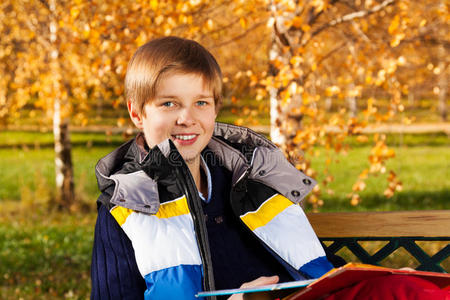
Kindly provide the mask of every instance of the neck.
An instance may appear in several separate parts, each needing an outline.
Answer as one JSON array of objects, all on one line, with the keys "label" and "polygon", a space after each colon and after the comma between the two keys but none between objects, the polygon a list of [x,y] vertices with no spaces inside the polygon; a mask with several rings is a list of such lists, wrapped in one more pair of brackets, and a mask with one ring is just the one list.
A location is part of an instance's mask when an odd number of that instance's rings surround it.
[{"label": "neck", "polygon": [[187,165],[194,180],[196,187],[200,190],[201,177],[200,166],[200,159],[196,159],[187,162]]},{"label": "neck", "polygon": [[207,194],[207,189],[205,180],[203,176],[202,175],[200,164],[200,159],[195,159],[195,160],[187,162],[187,165],[190,171],[195,183],[197,190],[200,191],[205,197]]}]

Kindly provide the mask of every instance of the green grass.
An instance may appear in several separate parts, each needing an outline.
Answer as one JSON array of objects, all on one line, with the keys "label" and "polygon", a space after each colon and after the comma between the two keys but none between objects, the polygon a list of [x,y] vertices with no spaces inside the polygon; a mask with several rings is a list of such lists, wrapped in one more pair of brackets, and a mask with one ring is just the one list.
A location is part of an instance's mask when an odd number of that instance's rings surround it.
[{"label": "green grass", "polygon": [[[347,155],[331,153],[333,162],[329,169],[335,180],[327,187],[322,188],[324,202],[323,211],[361,210],[441,209],[450,207],[448,203],[450,184],[448,177],[450,155],[448,149],[450,139],[445,134],[435,134],[431,135],[388,135],[387,140],[395,150],[397,157],[388,161],[387,168],[395,171],[403,183],[403,190],[390,199],[384,198],[383,193],[387,183],[385,174],[367,179],[367,189],[361,193],[363,201],[359,207],[352,207],[346,197],[359,173],[368,166],[367,157],[370,149],[370,145],[361,145],[351,137],[348,141],[352,148]],[[0,132],[0,201],[8,201],[43,202],[52,196],[54,185],[54,157],[50,133],[8,132]],[[110,152],[124,140],[120,135],[107,136],[103,134],[85,133],[75,133],[71,135],[74,142],[73,159],[77,197],[93,205],[98,194],[94,170],[95,165],[98,159]],[[312,165],[318,172],[319,183],[323,180],[322,172],[325,165],[326,156],[323,148],[316,148],[317,157],[312,157]],[[335,192],[331,196],[325,192],[328,188]],[[30,146],[33,140],[35,146]]]},{"label": "green grass", "polygon": [[0,275],[1,279],[0,288],[0,299],[88,299],[90,291],[90,264],[95,216],[93,213],[84,215],[78,214],[74,215],[50,213],[36,213],[30,209],[25,212],[17,213],[7,216],[3,213],[0,219]]},{"label": "green grass", "polygon": [[[51,132],[16,131],[0,131],[0,148],[10,148],[15,147],[30,148],[53,147],[53,133]],[[117,134],[93,133],[80,132],[70,133],[71,142],[73,147],[79,146],[89,148],[97,146],[101,146],[116,145],[121,143],[125,140],[121,135]]]},{"label": "green grass", "polygon": [[[54,153],[52,148],[45,148],[37,150],[33,150],[18,148],[16,149],[0,149],[0,168],[2,171],[0,174],[0,201],[5,200],[20,200],[25,197],[28,202],[32,200],[39,202],[36,196],[47,197],[51,197],[54,189]],[[95,165],[98,159],[110,152],[115,147],[93,147],[88,149],[84,147],[73,147],[73,158],[75,186],[78,187],[77,191],[83,194],[77,194],[77,196],[85,199],[88,198],[94,203],[98,193],[94,171]]]},{"label": "green grass", "polygon": [[[356,207],[351,206],[346,196],[350,191],[360,172],[368,166],[369,147],[360,147],[352,149],[347,155],[332,155],[334,162],[330,166],[330,172],[336,179],[327,187],[334,191],[334,194],[323,193],[324,205],[320,211],[380,211],[403,210],[450,209],[450,183],[449,179],[450,161],[450,153],[447,145],[435,146],[422,146],[418,145],[414,147],[394,147],[397,156],[387,162],[387,170],[394,170],[403,184],[403,190],[389,199],[383,196],[383,192],[387,186],[386,174],[369,177],[366,182],[368,187],[361,193],[362,203]],[[324,170],[326,156],[319,156],[312,159],[312,167],[318,170]],[[319,172],[318,181],[322,181],[324,176]]]}]

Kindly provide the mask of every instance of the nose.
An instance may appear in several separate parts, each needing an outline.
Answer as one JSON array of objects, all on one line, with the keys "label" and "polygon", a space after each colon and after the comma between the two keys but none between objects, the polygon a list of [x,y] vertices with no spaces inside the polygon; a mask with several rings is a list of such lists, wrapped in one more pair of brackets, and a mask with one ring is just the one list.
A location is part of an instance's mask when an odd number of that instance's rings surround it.
[{"label": "nose", "polygon": [[177,125],[186,126],[191,126],[195,124],[195,116],[193,110],[192,112],[192,108],[185,108],[181,110],[179,115],[177,119]]}]

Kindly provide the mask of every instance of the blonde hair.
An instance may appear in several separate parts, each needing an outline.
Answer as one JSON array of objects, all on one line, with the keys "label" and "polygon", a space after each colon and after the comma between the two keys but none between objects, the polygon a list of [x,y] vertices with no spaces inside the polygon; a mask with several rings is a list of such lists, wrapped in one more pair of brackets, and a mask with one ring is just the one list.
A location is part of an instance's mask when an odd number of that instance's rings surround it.
[{"label": "blonde hair", "polygon": [[146,103],[154,99],[160,81],[164,75],[176,73],[194,73],[202,76],[204,83],[213,93],[216,110],[220,107],[221,102],[222,84],[222,75],[220,67],[212,54],[201,45],[195,41],[172,36],[155,39],[139,47],[131,59],[128,65],[125,81],[125,98],[133,103],[140,114],[143,112],[143,108]]}]

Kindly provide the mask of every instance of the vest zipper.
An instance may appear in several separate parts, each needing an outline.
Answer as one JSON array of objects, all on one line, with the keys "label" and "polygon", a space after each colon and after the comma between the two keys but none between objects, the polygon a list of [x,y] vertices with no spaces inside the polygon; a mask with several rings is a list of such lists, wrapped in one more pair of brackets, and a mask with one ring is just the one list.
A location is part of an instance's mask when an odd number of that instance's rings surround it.
[{"label": "vest zipper", "polygon": [[[186,196],[189,210],[193,219],[195,234],[198,246],[199,246],[203,269],[203,287],[205,291],[210,291],[215,290],[214,278],[210,251],[205,219],[201,203],[201,199],[198,194],[192,175],[187,171],[187,167],[183,162],[183,166],[176,168],[177,181],[181,186],[181,188]],[[208,297],[212,300],[216,299],[216,297]]]}]

